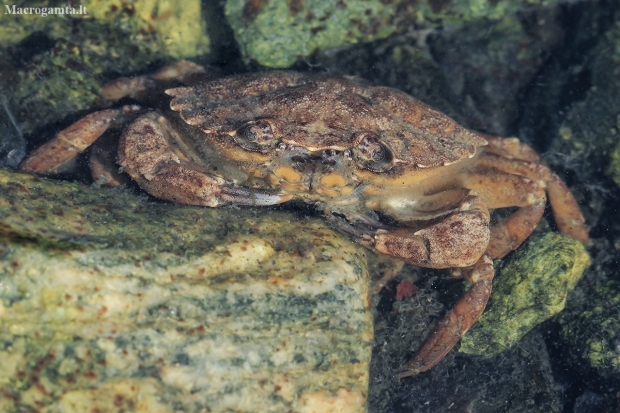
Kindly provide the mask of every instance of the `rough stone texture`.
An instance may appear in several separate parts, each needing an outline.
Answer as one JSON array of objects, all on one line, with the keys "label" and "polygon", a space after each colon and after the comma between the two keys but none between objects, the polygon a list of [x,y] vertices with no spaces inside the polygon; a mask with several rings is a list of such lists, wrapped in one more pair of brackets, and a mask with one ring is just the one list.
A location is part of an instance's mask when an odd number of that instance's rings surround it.
[{"label": "rough stone texture", "polygon": [[618,142],[620,134],[620,24],[618,22],[599,39],[599,45],[590,53],[588,65],[581,69],[588,71],[591,79],[591,86],[587,91],[583,100],[573,105],[557,132],[557,137],[551,145],[551,151],[561,153],[565,155],[564,163],[572,169],[578,170],[584,181],[597,179],[592,175],[598,174],[600,170],[588,167],[592,164],[602,165],[604,171],[620,185],[620,164],[618,160]]},{"label": "rough stone texture", "polygon": [[570,354],[578,364],[596,370],[601,377],[608,378],[620,379],[620,349],[618,345],[620,338],[620,286],[616,280],[589,288],[587,303],[582,307],[574,308],[562,317],[561,337],[570,343]]},{"label": "rough stone texture", "polygon": [[[100,82],[116,76],[143,70],[154,62],[205,55],[210,49],[210,42],[203,19],[199,0],[177,3],[166,0],[142,0],[124,1],[111,0],[103,2],[82,2],[89,15],[72,15],[6,14],[5,6],[13,6],[15,2],[5,1],[0,2],[3,12],[0,18],[0,88],[5,104],[12,113],[23,134],[32,133],[38,126],[58,121],[79,111],[89,109],[98,104]],[[18,7],[41,7],[41,2],[21,2]],[[66,6],[66,2],[52,3],[48,6]]]},{"label": "rough stone texture", "polygon": [[362,41],[368,41],[387,37],[395,31],[396,27],[389,22],[397,12],[394,4],[385,4],[379,0],[338,2],[327,2],[319,0],[290,1],[280,0],[228,0],[226,4],[226,15],[242,51],[246,58],[255,60],[261,65],[268,67],[289,67],[300,57],[308,56],[318,49],[329,49]]},{"label": "rough stone texture", "polygon": [[275,68],[288,67],[298,59],[307,57],[317,50],[324,50],[384,38],[398,31],[405,31],[413,26],[419,29],[447,25],[452,26],[483,18],[497,19],[531,5],[546,6],[556,4],[555,0],[541,1],[511,1],[507,0],[493,1],[437,1],[431,0],[412,2],[403,0],[371,1],[352,0],[336,2],[327,2],[319,0],[227,0],[226,13],[229,24],[233,27],[236,38],[246,59],[255,61],[263,66]]},{"label": "rough stone texture", "polygon": [[493,292],[484,314],[462,339],[459,351],[464,353],[490,356],[498,354],[516,343],[535,326],[547,320],[564,309],[568,293],[573,290],[590,263],[590,258],[582,243],[556,233],[550,233],[531,241],[520,249],[509,259],[496,269],[497,275],[493,281]]},{"label": "rough stone texture", "polygon": [[0,410],[9,413],[44,409],[48,412],[118,411],[137,412],[257,411],[278,412],[366,411],[368,372],[373,334],[365,262],[358,249],[316,220],[291,223],[289,214],[232,209],[185,208],[154,202],[116,190],[105,191],[0,170]]}]

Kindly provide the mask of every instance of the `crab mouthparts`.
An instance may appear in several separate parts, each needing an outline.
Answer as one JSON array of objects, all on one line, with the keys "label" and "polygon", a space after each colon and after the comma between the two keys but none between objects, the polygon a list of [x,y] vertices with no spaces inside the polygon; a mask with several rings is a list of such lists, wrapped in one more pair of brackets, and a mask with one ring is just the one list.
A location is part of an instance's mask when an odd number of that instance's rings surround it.
[{"label": "crab mouthparts", "polygon": [[314,152],[304,151],[295,151],[284,157],[284,162],[278,167],[274,169],[273,173],[283,190],[299,194],[317,194],[322,197],[336,197],[350,194],[355,186],[347,176],[344,156],[343,152],[328,149]]}]

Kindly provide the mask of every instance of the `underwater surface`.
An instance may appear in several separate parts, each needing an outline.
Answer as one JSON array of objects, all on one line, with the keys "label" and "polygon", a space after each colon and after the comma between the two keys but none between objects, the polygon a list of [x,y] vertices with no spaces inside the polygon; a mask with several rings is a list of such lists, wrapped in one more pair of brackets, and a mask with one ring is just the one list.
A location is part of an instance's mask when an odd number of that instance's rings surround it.
[{"label": "underwater surface", "polygon": [[[620,247],[620,4],[616,1],[576,1],[236,0],[190,0],[180,4],[166,0],[1,2],[0,27],[0,412],[127,412],[278,411],[321,412],[620,412],[620,280],[617,267]],[[584,216],[591,240],[584,245],[559,233],[549,206],[533,234],[515,251],[494,263],[493,291],[486,311],[446,357],[428,371],[400,379],[395,374],[470,286],[446,271],[408,265],[369,250],[335,218],[323,219],[325,205],[229,206],[210,208],[180,206],[148,195],[115,165],[109,178],[92,178],[90,149],[53,176],[37,177],[16,170],[28,153],[92,112],[140,104],[163,110],[169,103],[162,94],[110,96],[109,81],[133,76],[152,82],[158,70],[183,58],[202,66],[200,80],[286,69],[309,73],[354,76],[373,84],[402,90],[446,114],[466,128],[491,135],[515,137],[531,146],[571,190]],[[124,125],[120,122],[91,150],[96,155],[117,139]],[[493,211],[492,225],[514,210]],[[181,82],[167,78],[165,88],[191,82],[190,75]],[[119,188],[107,188],[111,178],[120,180]]]}]

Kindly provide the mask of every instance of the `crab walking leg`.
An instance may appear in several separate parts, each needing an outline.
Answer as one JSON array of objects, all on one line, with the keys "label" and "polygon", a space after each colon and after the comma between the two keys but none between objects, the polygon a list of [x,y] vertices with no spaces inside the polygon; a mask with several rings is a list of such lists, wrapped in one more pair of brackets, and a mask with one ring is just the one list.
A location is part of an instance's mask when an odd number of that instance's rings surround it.
[{"label": "crab walking leg", "polygon": [[194,77],[207,74],[205,68],[190,61],[182,60],[173,64],[163,67],[153,74],[143,76],[125,77],[118,78],[111,81],[102,86],[101,90],[101,94],[103,98],[109,101],[117,101],[124,97],[135,97],[144,91],[156,89],[158,82],[164,82],[178,81],[184,83],[190,81]]},{"label": "crab walking leg", "polygon": [[482,133],[478,133],[486,139],[489,144],[486,148],[488,152],[510,159],[516,159],[536,163],[540,163],[540,156],[530,146],[522,142],[517,138],[513,137],[507,138],[503,138],[489,135]]},{"label": "crab walking leg", "polygon": [[542,218],[546,202],[546,196],[543,187],[532,180],[522,176],[496,172],[494,173],[472,173],[463,178],[463,183],[466,187],[477,191],[490,209],[512,207],[519,207],[518,210],[491,227],[491,237],[486,253],[493,259],[501,258],[522,244],[535,229]]},{"label": "crab walking leg", "polygon": [[521,208],[512,214],[491,227],[491,239],[487,250],[487,254],[494,259],[502,258],[506,255],[520,246],[536,228],[541,219],[544,212],[546,201],[546,196],[540,202],[530,206]]},{"label": "crab walking leg", "polygon": [[52,139],[39,147],[28,156],[19,166],[20,170],[41,174],[52,174],[57,172],[61,167],[84,151],[91,145],[105,132],[110,128],[125,123],[142,109],[136,105],[128,105],[117,109],[108,109],[95,112],[86,116],[60,132]]},{"label": "crab walking leg", "polygon": [[551,173],[549,181],[547,183],[547,191],[556,223],[560,232],[584,243],[589,242],[589,235],[585,220],[574,197],[564,182],[555,173]]},{"label": "crab walking leg", "polygon": [[[483,154],[479,159],[480,168],[491,169],[532,179],[542,188],[546,188],[551,207],[560,232],[582,242],[588,242],[589,238],[588,231],[584,218],[574,197],[563,181],[545,165],[514,159],[509,159],[491,154]],[[497,196],[497,190],[494,196],[489,197],[489,208],[501,207],[492,205]],[[491,189],[496,185],[485,185]],[[475,188],[482,192],[483,188]],[[521,206],[514,203],[513,206]],[[536,198],[536,193],[532,192]]]},{"label": "crab walking leg", "polygon": [[428,370],[437,364],[454,346],[458,341],[477,320],[485,309],[492,290],[492,281],[494,274],[493,262],[489,256],[485,253],[474,266],[464,271],[464,275],[471,284],[470,289],[459,300],[450,311],[438,324],[435,329],[422,345],[414,357],[396,372],[397,377],[401,378],[411,376]]},{"label": "crab walking leg", "polygon": [[199,165],[190,161],[180,149],[184,144],[167,119],[155,112],[149,112],[132,122],[122,136],[119,146],[119,163],[132,178],[146,191],[155,197],[183,204],[214,207],[234,203],[242,205],[270,205],[286,202],[292,198],[288,195],[268,194],[235,186],[212,174]]}]

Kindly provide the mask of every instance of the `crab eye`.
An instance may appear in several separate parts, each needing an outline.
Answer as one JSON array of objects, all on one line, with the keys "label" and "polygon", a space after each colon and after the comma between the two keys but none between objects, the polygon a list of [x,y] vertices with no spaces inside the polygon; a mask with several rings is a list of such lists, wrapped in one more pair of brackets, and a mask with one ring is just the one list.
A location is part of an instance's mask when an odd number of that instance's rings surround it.
[{"label": "crab eye", "polygon": [[353,156],[357,164],[362,168],[375,172],[383,172],[392,168],[393,164],[393,157],[391,152],[387,146],[380,141],[378,137],[374,135],[366,134],[356,147],[353,148]]},{"label": "crab eye", "polygon": [[243,148],[250,151],[263,152],[267,152],[274,148],[278,142],[275,136],[271,123],[267,120],[259,119],[259,120],[248,122],[237,129],[234,138],[237,143]]}]

